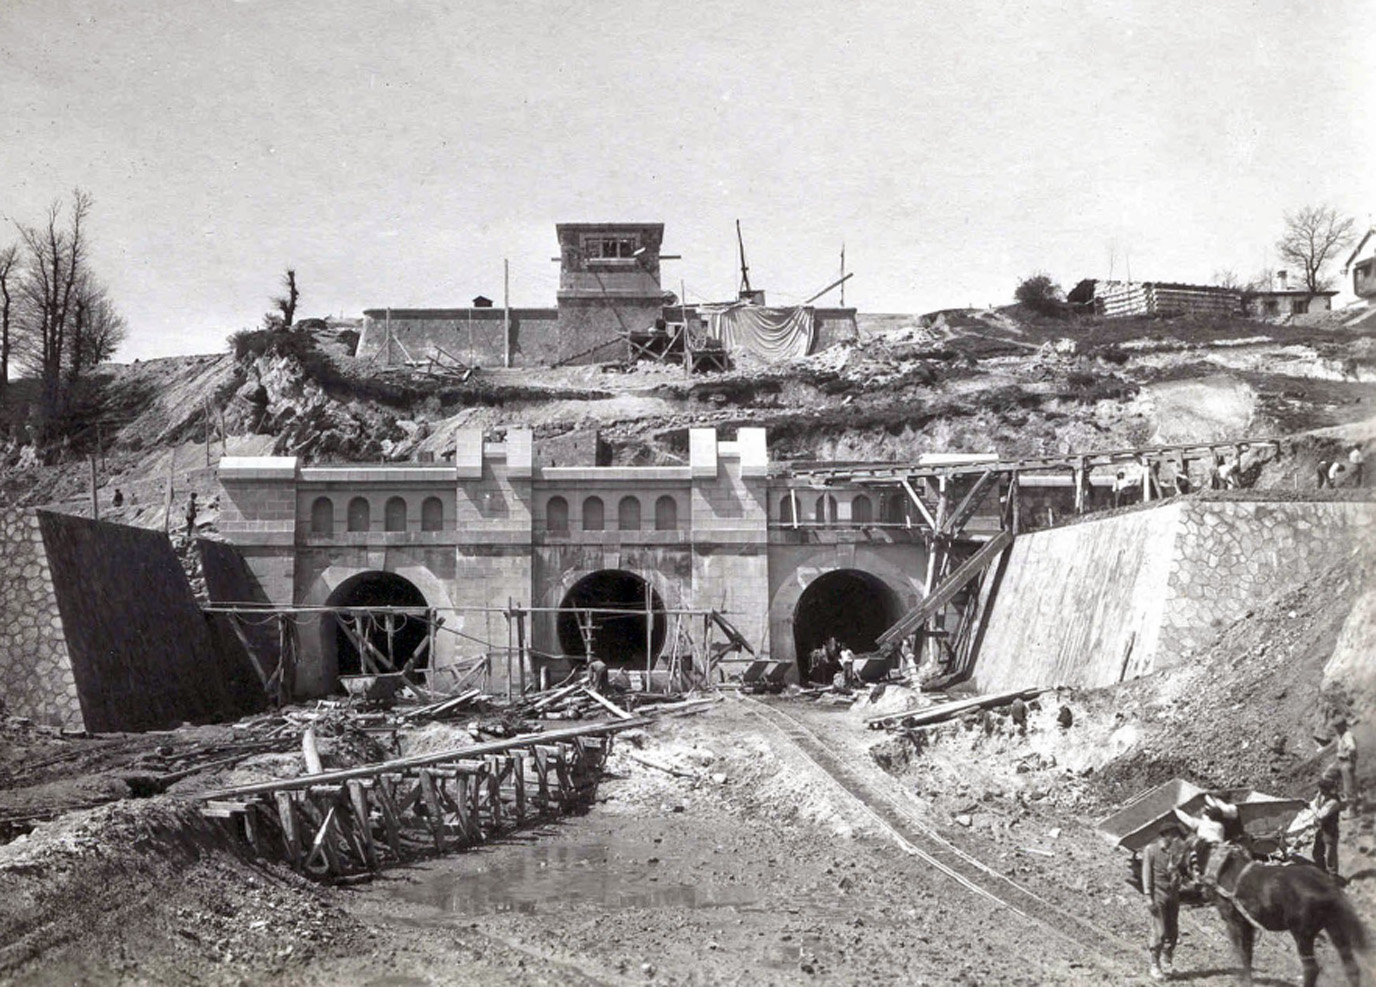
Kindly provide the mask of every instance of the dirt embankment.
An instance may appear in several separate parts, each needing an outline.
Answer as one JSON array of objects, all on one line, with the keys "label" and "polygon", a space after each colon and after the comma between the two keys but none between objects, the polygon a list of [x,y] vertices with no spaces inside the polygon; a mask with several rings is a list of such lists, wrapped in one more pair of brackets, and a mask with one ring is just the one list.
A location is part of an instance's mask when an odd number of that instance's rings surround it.
[{"label": "dirt embankment", "polygon": [[105,504],[118,485],[136,493],[141,510],[128,512],[134,524],[161,525],[161,493],[170,470],[178,490],[196,489],[209,433],[211,455],[293,454],[312,462],[401,460],[450,451],[456,430],[475,427],[497,436],[510,426],[532,427],[543,442],[598,432],[602,459],[619,465],[682,462],[689,426],[767,426],[774,459],[906,459],[930,451],[996,452],[1009,457],[1265,434],[1287,434],[1371,419],[1376,389],[1376,329],[1273,325],[1241,319],[1040,319],[1013,311],[944,313],[936,320],[894,316],[861,317],[861,338],[778,367],[743,365],[725,374],[686,378],[677,367],[628,362],[562,368],[478,369],[469,376],[379,365],[352,357],[347,336],[331,332],[253,333],[236,340],[234,353],[165,359],[102,368],[82,391],[83,424],[68,442],[39,449],[24,445],[22,401],[8,409],[17,440],[0,451],[0,497],[25,504],[61,502],[69,510],[87,510],[90,452],[103,451],[100,483]]}]

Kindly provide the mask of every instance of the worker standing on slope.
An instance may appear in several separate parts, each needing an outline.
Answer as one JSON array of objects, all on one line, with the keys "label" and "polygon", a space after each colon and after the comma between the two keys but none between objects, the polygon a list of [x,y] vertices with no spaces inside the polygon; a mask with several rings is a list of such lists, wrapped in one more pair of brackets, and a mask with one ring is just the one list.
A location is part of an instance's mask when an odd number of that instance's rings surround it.
[{"label": "worker standing on slope", "polygon": [[1339,836],[1339,816],[1342,804],[1337,795],[1338,787],[1337,779],[1328,771],[1318,782],[1318,792],[1309,805],[1317,824],[1312,853],[1314,862],[1334,878],[1339,878],[1338,850]]},{"label": "worker standing on slope", "polygon": [[1363,486],[1364,476],[1364,455],[1360,445],[1354,445],[1350,450],[1348,456],[1349,464],[1353,479],[1353,485],[1357,487]]},{"label": "worker standing on slope", "polygon": [[1167,823],[1161,827],[1158,837],[1144,849],[1142,857],[1142,890],[1147,899],[1152,928],[1149,949],[1151,959],[1149,972],[1152,979],[1165,979],[1172,973],[1173,953],[1178,940],[1179,884],[1178,864],[1183,847],[1178,826],[1173,823]]}]

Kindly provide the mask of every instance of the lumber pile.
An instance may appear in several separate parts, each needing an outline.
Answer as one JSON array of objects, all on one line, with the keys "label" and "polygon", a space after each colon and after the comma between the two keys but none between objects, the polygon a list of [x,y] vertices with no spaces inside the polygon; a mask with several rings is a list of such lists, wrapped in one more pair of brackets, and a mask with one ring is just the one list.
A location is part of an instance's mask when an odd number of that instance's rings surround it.
[{"label": "lumber pile", "polygon": [[1032,688],[1017,691],[981,696],[941,703],[933,707],[914,709],[867,718],[867,725],[874,730],[883,727],[900,726],[911,729],[934,726],[944,723],[968,713],[1007,705],[1018,699],[1025,701],[1032,699],[1049,690],[1041,688]]}]

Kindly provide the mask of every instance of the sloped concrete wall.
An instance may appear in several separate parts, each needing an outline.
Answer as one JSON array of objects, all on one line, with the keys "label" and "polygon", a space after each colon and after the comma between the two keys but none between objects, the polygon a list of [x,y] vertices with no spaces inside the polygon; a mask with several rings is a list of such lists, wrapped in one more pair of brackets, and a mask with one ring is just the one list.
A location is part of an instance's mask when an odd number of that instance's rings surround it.
[{"label": "sloped concrete wall", "polygon": [[79,699],[37,516],[33,510],[9,510],[0,513],[0,647],[0,696],[9,715],[23,716],[45,725],[82,729],[83,723]]},{"label": "sloped concrete wall", "polygon": [[982,645],[974,666],[974,681],[980,690],[997,691],[1041,685],[1103,686],[1150,671],[1165,602],[1163,591],[1170,568],[1182,505],[1170,504],[1155,508],[1025,535],[1016,539],[990,613]]},{"label": "sloped concrete wall", "polygon": [[[1021,536],[1014,544],[1007,571],[995,597],[973,675],[977,687],[991,691],[1043,685],[1101,686],[1185,662],[1210,647],[1221,632],[1251,609],[1376,542],[1376,503],[1361,501],[1264,501],[1252,496],[1231,499],[1209,498],[1170,502],[1154,508]],[[1360,619],[1350,630],[1353,641],[1368,639]],[[1355,653],[1360,645],[1339,643]]]}]

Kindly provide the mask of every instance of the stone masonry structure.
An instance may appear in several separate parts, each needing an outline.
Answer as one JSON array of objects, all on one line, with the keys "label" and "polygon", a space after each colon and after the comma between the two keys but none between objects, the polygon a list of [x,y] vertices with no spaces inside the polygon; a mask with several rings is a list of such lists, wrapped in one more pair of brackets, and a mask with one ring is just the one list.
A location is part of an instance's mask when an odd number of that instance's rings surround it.
[{"label": "stone masonry structure", "polygon": [[5,619],[0,622],[0,677],[6,714],[29,717],[37,723],[78,729],[82,727],[81,707],[67,649],[37,511],[10,509],[0,513],[0,569],[5,577],[0,583],[0,610]]},{"label": "stone masonry structure", "polygon": [[[731,441],[708,429],[691,429],[687,465],[626,467],[582,465],[540,466],[530,430],[509,428],[501,442],[485,441],[480,431],[459,433],[452,464],[307,466],[290,457],[226,458],[221,463],[221,533],[239,549],[265,600],[281,606],[332,607],[397,605],[432,610],[446,621],[429,657],[432,677],[443,685],[447,669],[508,647],[505,608],[644,607],[647,596],[654,611],[718,609],[773,658],[790,662],[831,633],[860,650],[921,596],[927,556],[921,535],[872,488],[840,483],[818,490],[771,473],[764,429],[742,427]],[[297,621],[301,652],[296,688],[307,695],[330,691],[353,660],[331,614],[304,614]],[[577,620],[568,614],[536,613],[529,629],[535,660],[527,674],[564,674],[568,657],[584,653]],[[644,668],[643,617],[640,640],[622,634],[607,656],[615,664]],[[655,617],[652,651],[663,650],[674,620]],[[872,602],[864,608],[845,604],[859,594]]]},{"label": "stone masonry structure", "polygon": [[166,728],[187,721],[211,721],[251,711],[263,706],[262,688],[237,644],[227,650],[217,645],[165,533],[47,511],[13,510],[0,514],[0,562],[6,577],[0,588],[0,691],[8,713],[50,725],[101,732]]}]

